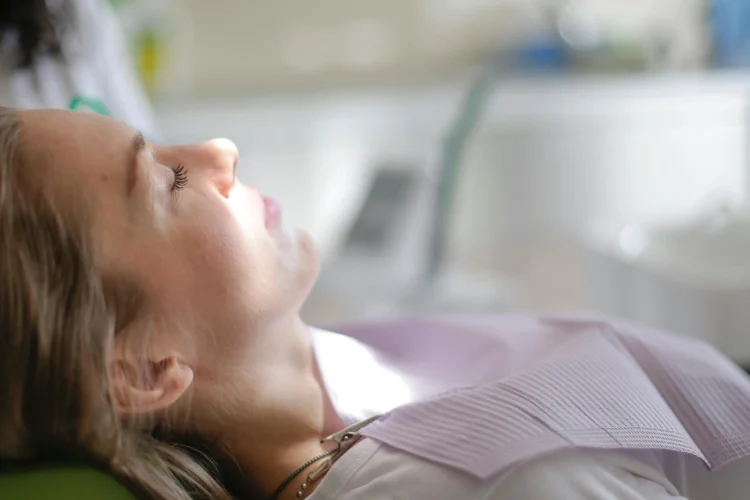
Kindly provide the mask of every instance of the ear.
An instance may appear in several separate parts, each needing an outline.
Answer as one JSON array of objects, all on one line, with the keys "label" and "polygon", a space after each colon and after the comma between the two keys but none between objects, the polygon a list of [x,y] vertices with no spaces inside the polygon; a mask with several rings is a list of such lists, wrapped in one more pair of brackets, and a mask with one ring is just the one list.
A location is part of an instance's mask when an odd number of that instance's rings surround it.
[{"label": "ear", "polygon": [[131,415],[158,412],[171,406],[185,393],[192,383],[193,379],[193,370],[187,365],[181,362],[175,357],[168,357],[155,362],[151,361],[137,364],[123,358],[116,358],[113,362],[110,369],[110,387],[113,404],[115,409],[118,413]]}]

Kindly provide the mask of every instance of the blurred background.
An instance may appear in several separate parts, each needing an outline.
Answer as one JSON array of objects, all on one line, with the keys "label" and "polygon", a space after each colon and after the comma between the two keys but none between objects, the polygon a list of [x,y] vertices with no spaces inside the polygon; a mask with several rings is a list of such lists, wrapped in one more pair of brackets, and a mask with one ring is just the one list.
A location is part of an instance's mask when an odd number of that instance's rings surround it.
[{"label": "blurred background", "polygon": [[310,2],[281,0],[113,0],[168,141],[195,141],[223,135],[235,141],[241,152],[239,177],[283,202],[287,223],[307,229],[319,243],[323,265],[321,279],[303,313],[313,323],[420,313],[585,310],[616,315],[708,339],[739,361],[750,362],[750,217],[745,216],[750,181],[750,2],[744,0],[317,0]]}]

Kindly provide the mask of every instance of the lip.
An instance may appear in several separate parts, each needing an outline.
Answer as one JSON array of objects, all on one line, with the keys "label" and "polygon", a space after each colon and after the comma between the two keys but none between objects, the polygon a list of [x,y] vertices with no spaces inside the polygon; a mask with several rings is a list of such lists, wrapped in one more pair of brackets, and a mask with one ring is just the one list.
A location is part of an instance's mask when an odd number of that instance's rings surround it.
[{"label": "lip", "polygon": [[269,230],[278,226],[282,216],[282,206],[278,201],[271,197],[263,196],[265,223],[265,227]]}]

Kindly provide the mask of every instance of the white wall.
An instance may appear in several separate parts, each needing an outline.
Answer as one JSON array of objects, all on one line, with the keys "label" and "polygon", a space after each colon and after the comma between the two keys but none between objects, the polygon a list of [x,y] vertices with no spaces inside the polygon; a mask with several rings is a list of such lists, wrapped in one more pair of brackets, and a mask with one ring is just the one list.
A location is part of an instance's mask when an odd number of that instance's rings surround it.
[{"label": "white wall", "polygon": [[[172,30],[179,48],[174,56],[188,59],[166,73],[168,92],[171,87],[191,87],[201,95],[240,94],[260,90],[301,89],[429,78],[453,72],[482,59],[491,47],[516,40],[545,28],[546,17],[537,5],[541,3],[552,5],[555,1],[511,0],[317,0],[311,3],[294,0],[172,0],[182,14],[174,16]],[[641,38],[656,34],[662,39],[676,38],[686,50],[702,41],[701,21],[703,0],[583,0],[575,3],[584,15],[603,29],[621,39]]]}]

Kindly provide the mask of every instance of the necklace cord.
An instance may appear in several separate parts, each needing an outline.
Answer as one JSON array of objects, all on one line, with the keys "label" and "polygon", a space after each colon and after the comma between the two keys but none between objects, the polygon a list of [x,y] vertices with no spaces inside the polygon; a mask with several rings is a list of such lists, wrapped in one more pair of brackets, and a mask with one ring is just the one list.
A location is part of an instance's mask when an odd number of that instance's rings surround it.
[{"label": "necklace cord", "polygon": [[339,449],[338,447],[322,453],[310,459],[296,469],[289,475],[283,481],[270,496],[270,500],[277,500],[281,494],[295,478],[307,468],[317,462],[334,454],[338,453]]},{"label": "necklace cord", "polygon": [[364,427],[381,418],[381,415],[376,415],[349,426],[336,433],[321,440],[321,444],[327,442],[332,442],[336,443],[336,447],[322,453],[313,457],[297,468],[283,480],[281,484],[276,488],[269,498],[271,500],[277,500],[281,494],[297,476],[310,466],[319,461],[328,458],[328,461],[317,470],[310,474],[296,496],[301,497],[303,491],[307,488],[308,484],[318,479],[332,465],[333,461],[341,454],[345,452],[358,440],[359,436],[358,431]]}]

